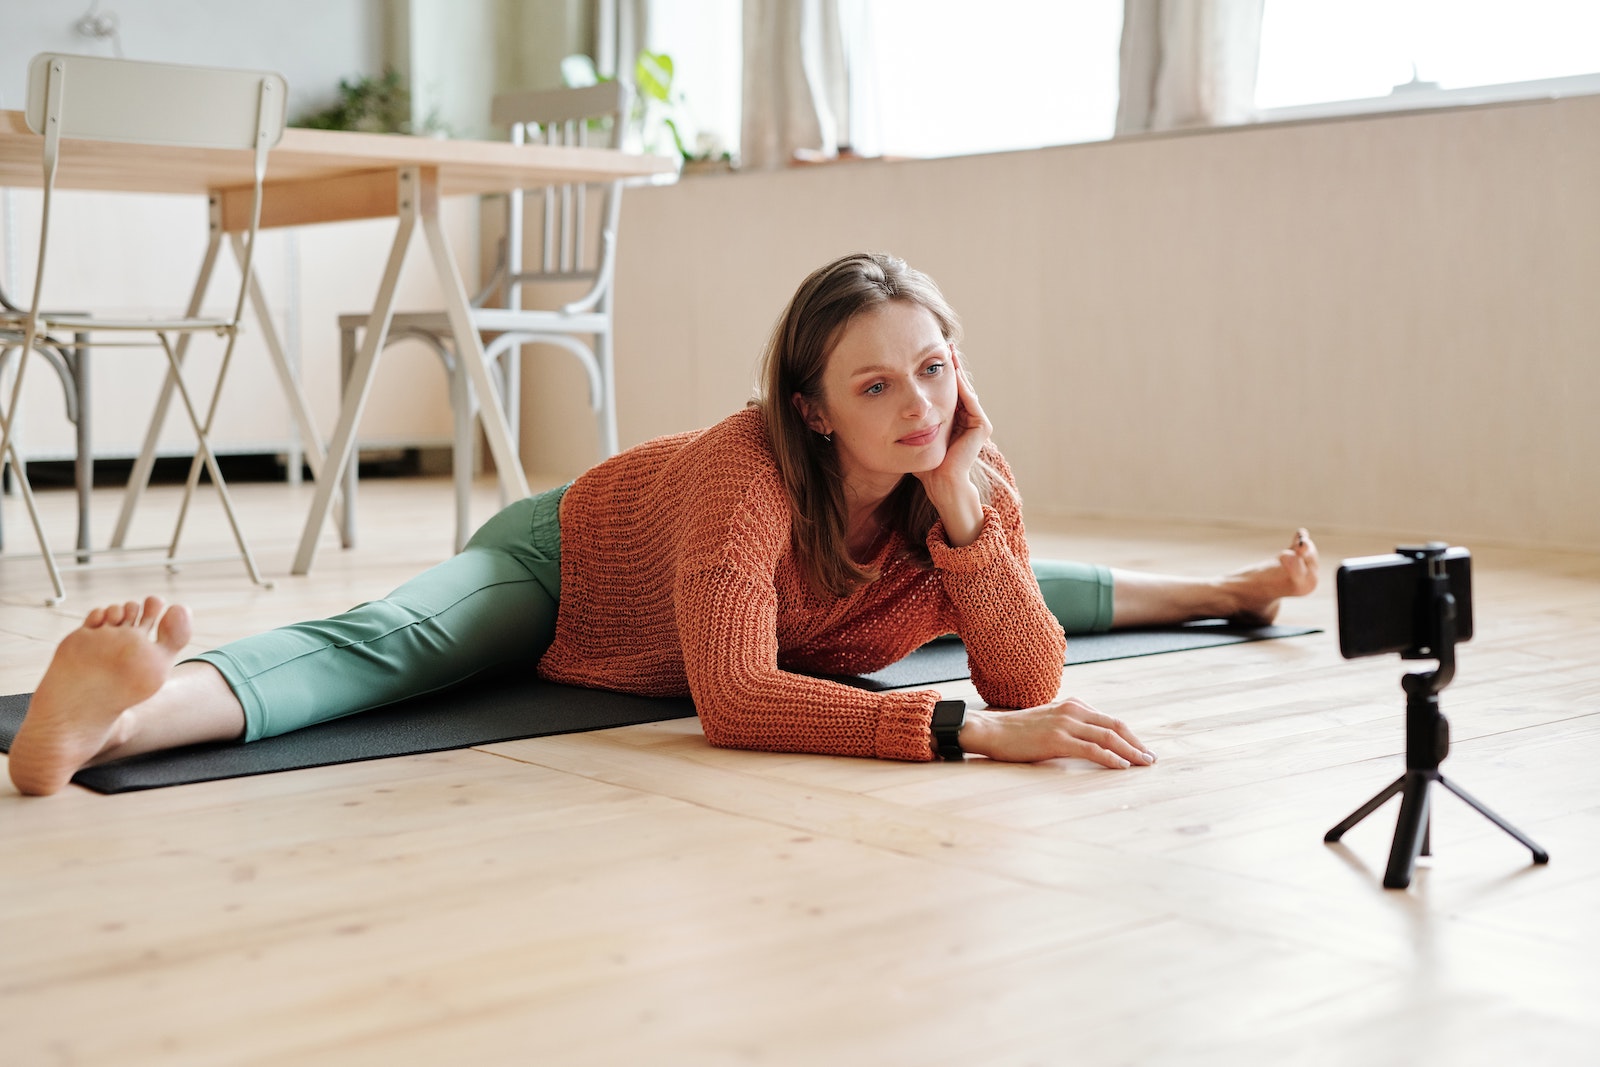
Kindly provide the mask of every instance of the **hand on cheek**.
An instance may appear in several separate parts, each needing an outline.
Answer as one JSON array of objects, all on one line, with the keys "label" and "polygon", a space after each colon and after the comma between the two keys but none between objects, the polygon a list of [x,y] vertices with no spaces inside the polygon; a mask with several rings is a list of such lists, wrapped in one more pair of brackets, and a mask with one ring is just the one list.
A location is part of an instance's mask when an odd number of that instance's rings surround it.
[{"label": "hand on cheek", "polygon": [[963,547],[977,538],[983,523],[982,504],[970,475],[982,448],[991,438],[992,426],[973,390],[969,387],[960,371],[959,357],[952,347],[951,364],[957,392],[957,402],[950,420],[950,430],[944,458],[937,468],[917,475],[944,522],[947,538],[952,547]]}]

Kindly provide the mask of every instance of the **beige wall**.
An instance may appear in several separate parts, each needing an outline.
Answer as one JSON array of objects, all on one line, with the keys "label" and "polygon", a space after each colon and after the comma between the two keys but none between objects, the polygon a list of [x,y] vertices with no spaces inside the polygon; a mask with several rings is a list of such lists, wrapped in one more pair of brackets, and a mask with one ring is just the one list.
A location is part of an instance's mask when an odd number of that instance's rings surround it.
[{"label": "beige wall", "polygon": [[[848,249],[891,249],[935,276],[962,315],[980,391],[1033,512],[1173,517],[1600,548],[1600,298],[1600,96],[1556,101],[1150,137],[995,156],[703,177],[627,192],[619,273],[618,397],[623,444],[711,422],[742,403],[770,323],[805,272]],[[576,366],[533,353],[525,450],[530,468],[572,473],[593,459]]]}]

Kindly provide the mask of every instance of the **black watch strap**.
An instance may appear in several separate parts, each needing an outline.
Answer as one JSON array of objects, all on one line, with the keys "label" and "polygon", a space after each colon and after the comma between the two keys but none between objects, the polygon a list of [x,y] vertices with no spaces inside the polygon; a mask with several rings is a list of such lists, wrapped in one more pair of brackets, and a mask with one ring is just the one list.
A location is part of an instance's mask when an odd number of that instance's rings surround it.
[{"label": "black watch strap", "polygon": [[966,706],[963,700],[942,700],[935,703],[931,724],[934,745],[938,758],[955,762],[964,759],[964,751],[961,746],[959,737],[964,721]]}]

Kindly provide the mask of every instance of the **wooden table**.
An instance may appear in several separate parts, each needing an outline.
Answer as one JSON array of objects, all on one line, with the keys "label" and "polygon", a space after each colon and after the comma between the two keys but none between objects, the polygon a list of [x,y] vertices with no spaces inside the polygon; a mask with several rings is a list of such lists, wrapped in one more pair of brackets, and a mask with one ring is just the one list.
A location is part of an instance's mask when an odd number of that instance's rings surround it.
[{"label": "wooden table", "polygon": [[[252,282],[251,301],[304,440],[317,488],[292,568],[295,575],[308,572],[343,469],[352,455],[356,432],[392,318],[396,288],[408,245],[420,222],[444,295],[445,309],[474,387],[483,398],[495,396],[478,331],[470,323],[469,296],[438,219],[441,197],[488,194],[544,185],[671,173],[671,160],[603,149],[456,140],[290,128],[270,155],[260,226],[264,229],[362,218],[395,217],[399,223],[338,420],[326,452],[271,322],[260,286]],[[253,191],[250,154],[219,150],[138,146],[105,142],[63,141],[58,188],[203,195],[210,200],[210,241],[190,303],[191,315],[201,306],[224,235],[241,258]],[[0,186],[39,186],[42,182],[41,144],[19,111],[0,111]],[[527,482],[499,404],[484,403],[479,413],[504,492],[515,497],[528,494]],[[154,461],[154,442],[174,389],[169,375],[133,476],[111,544],[121,545]]]}]

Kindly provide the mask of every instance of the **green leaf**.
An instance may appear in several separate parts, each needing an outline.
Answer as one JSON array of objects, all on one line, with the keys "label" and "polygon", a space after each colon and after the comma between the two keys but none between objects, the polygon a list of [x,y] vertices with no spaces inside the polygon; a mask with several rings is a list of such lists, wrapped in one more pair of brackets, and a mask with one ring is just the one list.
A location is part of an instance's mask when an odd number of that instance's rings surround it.
[{"label": "green leaf", "polygon": [[662,121],[671,133],[676,147],[683,159],[688,160],[692,158],[691,152],[686,147],[676,123],[670,118],[666,118]]},{"label": "green leaf", "polygon": [[654,53],[647,51],[641,51],[636,62],[635,79],[638,89],[644,96],[662,103],[670,103],[673,75],[673,62],[670,56],[664,53]]}]

